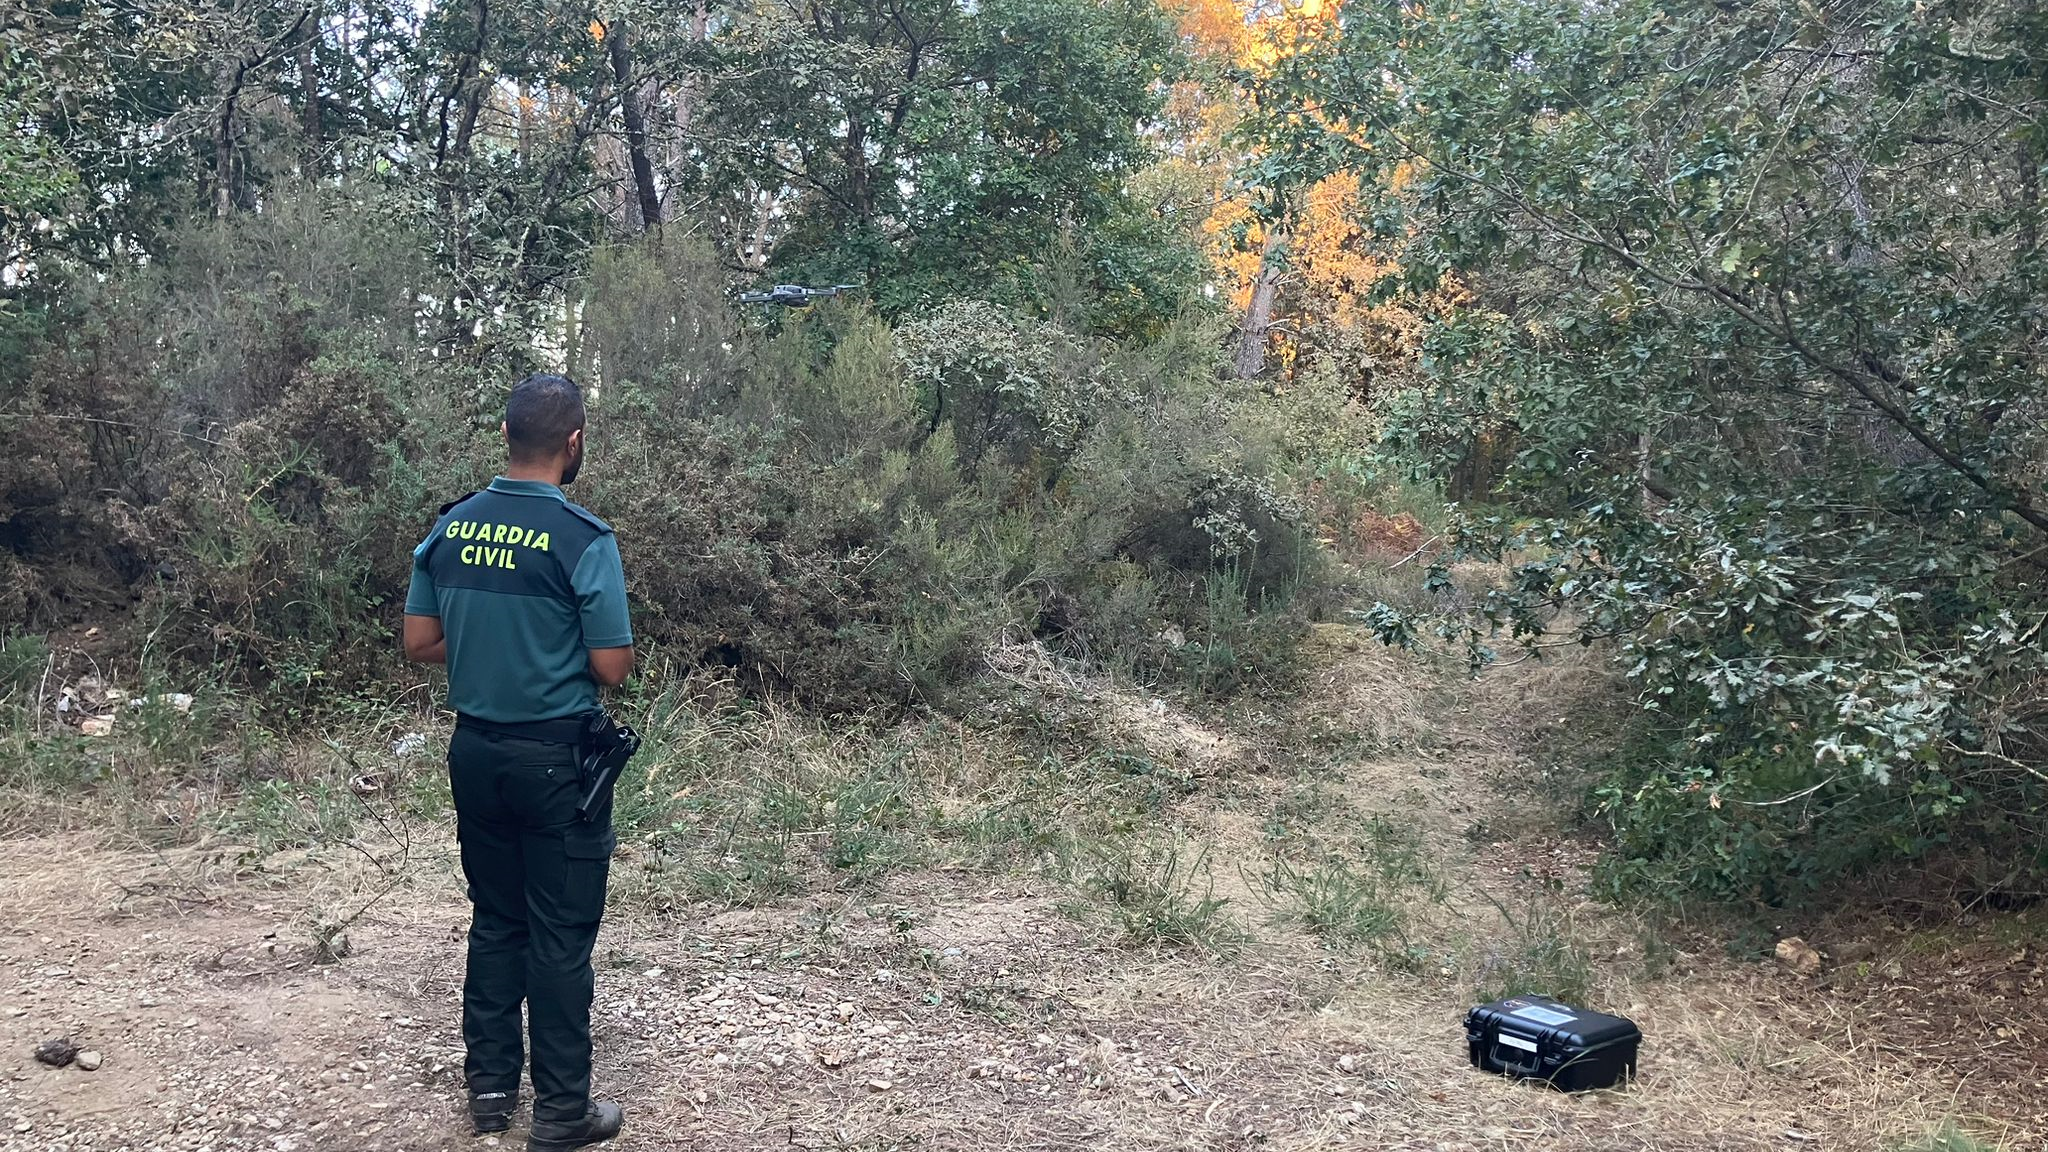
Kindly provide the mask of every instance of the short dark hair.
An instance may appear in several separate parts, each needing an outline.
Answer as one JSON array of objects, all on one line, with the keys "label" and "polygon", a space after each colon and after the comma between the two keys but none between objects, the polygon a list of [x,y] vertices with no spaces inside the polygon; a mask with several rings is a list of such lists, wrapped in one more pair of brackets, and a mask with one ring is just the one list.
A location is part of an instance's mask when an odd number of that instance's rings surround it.
[{"label": "short dark hair", "polygon": [[561,451],[571,434],[584,426],[586,417],[585,407],[579,387],[565,376],[554,374],[534,374],[517,384],[508,396],[504,418],[511,456],[520,460],[550,457]]}]

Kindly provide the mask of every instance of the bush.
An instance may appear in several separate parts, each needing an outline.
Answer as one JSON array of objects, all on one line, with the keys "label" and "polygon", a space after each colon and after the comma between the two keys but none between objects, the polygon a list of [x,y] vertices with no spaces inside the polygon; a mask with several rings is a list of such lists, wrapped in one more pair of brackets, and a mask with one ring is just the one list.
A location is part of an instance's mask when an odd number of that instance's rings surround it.
[{"label": "bush", "polygon": [[1249,935],[1230,913],[1228,898],[1215,896],[1205,856],[1187,857],[1177,845],[1141,845],[1097,848],[1089,861],[1083,887],[1098,898],[1098,904],[1076,908],[1082,915],[1104,918],[1127,945],[1229,953],[1247,941]]},{"label": "bush", "polygon": [[1002,453],[1006,467],[1056,484],[1060,469],[1110,408],[1131,408],[1135,398],[1123,390],[1096,347],[1046,324],[1031,324],[984,300],[953,300],[902,326],[897,336],[906,381],[927,436],[943,423],[952,429],[955,452],[970,476],[989,452]]},{"label": "bush", "polygon": [[[2037,348],[2043,204],[2029,194],[1927,207],[1957,181],[2018,189],[2040,163],[1996,136],[1948,146],[1978,107],[2038,98],[2031,81],[1953,51],[1951,26],[1899,2],[1849,27],[1796,4],[1773,7],[1785,36],[1866,53],[1885,67],[1817,75],[1756,40],[1750,12],[1631,1],[1599,7],[1454,1],[1423,14],[1398,6],[1359,13],[1325,75],[1373,128],[1352,153],[1383,230],[1407,233],[1402,274],[1422,310],[1453,285],[1465,303],[1427,312],[1420,371],[1387,407],[1391,437],[1446,487],[1507,505],[1505,515],[1467,508],[1430,580],[1446,587],[1459,559],[1506,568],[1474,627],[1448,626],[1480,664],[1496,645],[1609,644],[1638,691],[1645,738],[1600,794],[1623,850],[1616,876],[1777,903],[1823,895],[1844,879],[1942,869],[1974,896],[2028,899],[2048,876],[2048,710],[2042,706],[2048,508],[2039,506],[2048,442]],[[1991,6],[1971,28],[1973,43],[2016,43],[2040,31],[2033,11]],[[1797,154],[1729,147],[1761,115],[1802,144]],[[1816,173],[1844,174],[1849,195],[1821,208],[1813,198]],[[1414,141],[1460,162],[1411,167]],[[1414,634],[1395,613],[1381,613],[1389,635]],[[1507,185],[1472,173],[1516,172]]]},{"label": "bush", "polygon": [[1489,938],[1476,955],[1478,967],[1472,994],[1476,1001],[1489,1002],[1521,995],[1539,995],[1582,1006],[1590,1002],[1594,989],[1594,965],[1587,947],[1581,944],[1569,915],[1545,899],[1527,905],[1519,919],[1501,909],[1508,922],[1507,930]]},{"label": "bush", "polygon": [[[1221,693],[1285,670],[1303,616],[1318,611],[1328,572],[1289,480],[1288,430],[1263,411],[1263,394],[1227,391],[1215,373],[1219,332],[1192,318],[1148,344],[1115,345],[973,300],[943,301],[892,329],[864,306],[844,302],[773,320],[744,319],[726,306],[724,274],[708,252],[682,240],[595,252],[559,354],[590,366],[590,460],[574,494],[618,529],[641,643],[674,669],[717,669],[756,694],[835,714],[948,702],[981,673],[983,653],[1005,636],[1036,635],[1082,661]],[[497,465],[500,398],[539,350],[480,343],[455,356],[420,347],[413,299],[440,292],[412,258],[422,241],[380,223],[377,201],[304,188],[256,214],[191,227],[163,263],[109,279],[79,316],[40,338],[26,420],[2,426],[0,593],[44,626],[134,612],[133,645],[152,634],[157,658],[225,670],[272,706],[330,707],[397,675],[396,627],[412,549],[442,503],[481,485]]]},{"label": "bush", "polygon": [[49,657],[49,645],[40,637],[23,635],[0,638],[0,702],[7,702],[33,689],[46,668]]},{"label": "bush", "polygon": [[323,188],[279,197],[262,215],[188,227],[161,265],[130,269],[80,294],[81,306],[38,347],[27,382],[34,420],[0,426],[0,502],[10,563],[37,574],[20,595],[29,620],[46,625],[86,620],[116,632],[120,614],[131,611],[158,659],[227,668],[243,682],[276,685],[273,702],[299,704],[345,696],[393,671],[392,617],[380,609],[404,586],[406,552],[460,460],[422,484],[404,482],[463,428],[463,413],[444,405],[446,370],[414,352],[411,294],[419,288],[415,240],[402,228],[364,226],[381,205]]}]

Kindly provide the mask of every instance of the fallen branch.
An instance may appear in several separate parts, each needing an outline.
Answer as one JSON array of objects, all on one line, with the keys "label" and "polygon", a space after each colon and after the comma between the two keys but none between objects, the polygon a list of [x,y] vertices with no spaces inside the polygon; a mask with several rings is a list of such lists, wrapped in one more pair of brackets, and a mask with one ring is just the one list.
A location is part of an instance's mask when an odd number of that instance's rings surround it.
[{"label": "fallen branch", "polygon": [[2013,757],[1988,749],[1968,749],[1950,742],[1949,748],[1958,754],[1986,758],[2023,771],[2048,784],[2048,774]]},{"label": "fallen branch", "polygon": [[194,433],[171,427],[89,416],[48,413],[22,413],[0,412],[0,419],[68,421],[123,428],[131,430],[168,433],[222,448],[229,447],[224,442]]},{"label": "fallen branch", "polygon": [[1766,801],[1734,801],[1734,803],[1755,807],[1764,807],[1782,805],[1811,795],[1839,778],[1838,773],[1812,786],[1776,800]]},{"label": "fallen branch", "polygon": [[40,679],[32,705],[36,716],[36,731],[39,736],[44,728],[43,706],[49,677],[54,668],[55,651],[51,650],[47,655],[45,668]]},{"label": "fallen branch", "polygon": [[[141,881],[134,887],[115,879],[112,883],[127,897],[140,898],[158,898],[176,902],[185,902],[203,904],[212,904],[216,902],[213,897],[206,895],[191,884],[168,885],[155,881]],[[191,894],[179,894],[175,891],[166,890],[180,888]]]},{"label": "fallen branch", "polygon": [[1396,570],[1404,566],[1418,557],[1431,546],[1443,538],[1443,533],[1437,533],[1424,542],[1416,549],[1401,560],[1390,566],[1389,571]]},{"label": "fallen branch", "polygon": [[[397,829],[352,786],[349,793],[398,849],[396,862],[390,862],[373,854],[351,837],[345,843],[359,853],[384,875],[384,883],[353,911],[329,923],[316,925],[313,930],[316,948],[315,959],[316,963],[334,963],[346,957],[350,950],[344,937],[347,930],[406,879],[411,847],[410,825],[396,805]],[[352,749],[331,740],[322,741],[341,757],[356,779],[365,775]]]}]

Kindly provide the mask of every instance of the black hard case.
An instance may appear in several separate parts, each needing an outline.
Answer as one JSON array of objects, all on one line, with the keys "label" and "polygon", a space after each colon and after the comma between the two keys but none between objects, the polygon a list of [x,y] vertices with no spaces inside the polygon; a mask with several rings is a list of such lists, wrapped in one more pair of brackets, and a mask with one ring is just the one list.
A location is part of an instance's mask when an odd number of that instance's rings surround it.
[{"label": "black hard case", "polygon": [[1579,1009],[1542,997],[1520,996],[1473,1008],[1466,1017],[1470,1060],[1476,1068],[1517,1078],[1541,1079],[1566,1092],[1613,1087],[1634,1076],[1641,1037],[1639,1027],[1625,1018]]}]

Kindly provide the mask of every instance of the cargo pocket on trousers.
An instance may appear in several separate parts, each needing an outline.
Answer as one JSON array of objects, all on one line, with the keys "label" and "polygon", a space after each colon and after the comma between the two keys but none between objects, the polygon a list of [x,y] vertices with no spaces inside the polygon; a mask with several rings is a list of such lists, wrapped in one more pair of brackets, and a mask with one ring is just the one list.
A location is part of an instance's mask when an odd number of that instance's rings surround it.
[{"label": "cargo pocket on trousers", "polygon": [[616,835],[610,825],[576,824],[564,831],[564,853],[567,873],[568,897],[577,919],[585,923],[594,923],[601,917],[605,901],[610,859],[616,848]]},{"label": "cargo pocket on trousers", "polygon": [[616,850],[616,835],[613,827],[591,823],[574,825],[565,831],[565,854],[569,859],[590,860],[608,860]]}]

